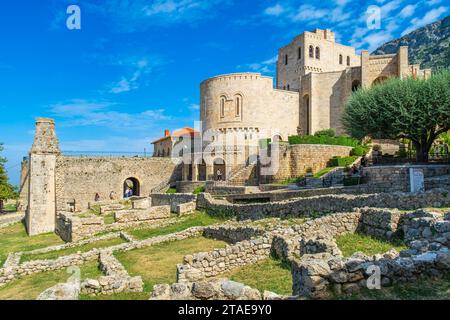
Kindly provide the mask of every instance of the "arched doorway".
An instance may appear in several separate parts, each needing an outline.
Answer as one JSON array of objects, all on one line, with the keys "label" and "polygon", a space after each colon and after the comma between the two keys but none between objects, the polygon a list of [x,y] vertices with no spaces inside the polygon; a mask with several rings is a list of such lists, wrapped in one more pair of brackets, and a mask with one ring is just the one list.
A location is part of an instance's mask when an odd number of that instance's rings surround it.
[{"label": "arched doorway", "polygon": [[377,78],[373,81],[372,85],[377,85],[382,83],[386,81],[387,79],[388,81],[388,77],[384,76],[381,76]]},{"label": "arched doorway", "polygon": [[202,164],[199,164],[198,167],[198,181],[206,181],[207,179],[207,169],[206,164],[204,160],[202,160]]},{"label": "arched doorway", "polygon": [[123,192],[124,198],[128,198],[134,196],[140,196],[140,184],[138,180],[136,178],[130,177],[131,178],[127,178],[124,182],[123,189],[124,190]]},{"label": "arched doorway", "polygon": [[214,160],[214,180],[219,181],[225,181],[226,179],[226,167],[225,162],[222,158],[218,158]]},{"label": "arched doorway", "polygon": [[352,83],[352,92],[354,92],[360,89],[361,85],[361,82],[358,80],[354,80]]},{"label": "arched doorway", "polygon": [[273,142],[276,143],[282,142],[283,140],[281,136],[282,135],[274,135],[272,139]]},{"label": "arched doorway", "polygon": [[305,116],[306,128],[305,126],[306,131],[306,135],[309,135],[311,131],[310,124],[310,100],[309,95],[305,95],[303,98],[303,104],[305,111]]}]

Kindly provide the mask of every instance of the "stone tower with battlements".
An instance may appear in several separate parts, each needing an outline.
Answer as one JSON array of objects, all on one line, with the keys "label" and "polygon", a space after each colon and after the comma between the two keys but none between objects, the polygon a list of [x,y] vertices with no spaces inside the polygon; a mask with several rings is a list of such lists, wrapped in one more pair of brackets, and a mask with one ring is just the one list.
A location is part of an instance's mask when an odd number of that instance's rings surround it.
[{"label": "stone tower with battlements", "polygon": [[51,232],[55,231],[56,207],[55,176],[55,170],[57,158],[60,153],[59,145],[55,130],[55,124],[53,119],[39,118],[36,121],[36,131],[33,145],[29,154],[29,170],[28,189],[29,191],[28,204],[26,212],[26,221],[27,231],[29,235],[34,235]]}]

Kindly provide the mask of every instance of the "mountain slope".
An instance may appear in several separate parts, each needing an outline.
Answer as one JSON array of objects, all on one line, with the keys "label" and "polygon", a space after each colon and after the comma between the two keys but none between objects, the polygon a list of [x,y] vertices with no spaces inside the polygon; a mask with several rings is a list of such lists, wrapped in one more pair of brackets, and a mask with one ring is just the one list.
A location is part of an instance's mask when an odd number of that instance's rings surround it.
[{"label": "mountain slope", "polygon": [[450,67],[450,15],[443,19],[425,26],[410,33],[398,39],[386,43],[374,51],[373,54],[387,54],[396,53],[399,47],[404,45],[409,47],[409,56],[410,64],[420,64],[422,68],[431,68],[434,70]]}]

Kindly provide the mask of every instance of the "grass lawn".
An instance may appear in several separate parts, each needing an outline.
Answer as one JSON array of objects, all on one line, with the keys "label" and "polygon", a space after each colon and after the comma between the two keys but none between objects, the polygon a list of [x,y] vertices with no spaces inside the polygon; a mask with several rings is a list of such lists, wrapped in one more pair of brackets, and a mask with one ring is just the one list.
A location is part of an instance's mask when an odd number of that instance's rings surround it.
[{"label": "grass lawn", "polygon": [[337,168],[335,167],[327,167],[323,169],[314,174],[313,178],[321,178],[321,177],[335,169]]},{"label": "grass lawn", "polygon": [[372,255],[384,253],[388,251],[393,248],[399,251],[407,249],[405,245],[398,243],[394,243],[386,241],[376,239],[369,236],[355,233],[356,234],[347,234],[336,238],[337,245],[342,252],[345,257],[351,256],[354,252],[361,252],[367,255]]},{"label": "grass lawn", "polygon": [[4,228],[0,228],[0,264],[3,264],[7,257],[9,253],[23,251],[28,251],[40,248],[56,245],[64,244],[60,237],[53,233],[44,234],[30,237],[26,233],[24,225],[21,223],[17,223],[15,224]]},{"label": "grass lawn", "polygon": [[134,230],[132,229],[127,230],[128,233],[133,236],[137,239],[141,240],[153,237],[179,232],[195,226],[206,226],[222,222],[225,220],[218,218],[209,216],[209,215],[203,212],[195,212],[195,213],[182,218],[179,222],[165,227],[159,228],[154,228]]},{"label": "grass lawn", "polygon": [[373,290],[365,289],[349,296],[335,297],[335,299],[358,300],[450,300],[450,274],[440,279],[436,278],[423,277],[414,283],[402,284],[397,284],[391,287],[383,288],[380,290]]},{"label": "grass lawn", "polygon": [[[35,300],[39,294],[45,290],[59,283],[65,282],[70,276],[64,268],[60,270],[47,272],[24,276],[7,284],[0,288],[0,300]],[[82,279],[93,278],[95,279],[102,275],[101,271],[99,270],[97,261],[93,261],[80,267]]]},{"label": "grass lawn", "polygon": [[108,214],[104,216],[104,223],[107,224],[111,224],[115,223],[114,215],[111,213],[112,214]]},{"label": "grass lawn", "polygon": [[[127,252],[115,253],[116,257],[125,267],[131,276],[142,276],[144,283],[145,298],[147,299],[155,284],[167,283],[171,284],[176,282],[176,265],[182,262],[185,255],[201,252],[211,251],[215,248],[223,248],[227,244],[223,241],[219,241],[202,237],[195,237],[179,241],[169,242],[145,248],[133,250]],[[123,299],[124,294],[111,297],[108,299]]]},{"label": "grass lawn", "polygon": [[14,204],[9,204],[4,206],[4,211],[11,212],[16,212],[17,210],[17,206]]},{"label": "grass lawn", "polygon": [[292,278],[290,264],[272,258],[268,258],[255,264],[246,266],[233,270],[222,275],[219,277],[227,277],[234,281],[243,283],[244,284],[257,289],[263,292],[266,290],[274,292],[278,294],[287,295],[292,295]]},{"label": "grass lawn", "polygon": [[26,254],[21,257],[21,262],[29,261],[32,260],[36,260],[55,259],[62,256],[68,255],[79,252],[86,252],[91,250],[95,248],[103,248],[111,246],[120,244],[126,242],[126,241],[120,238],[113,238],[115,239],[104,240],[98,241],[84,245],[51,252],[39,254]]}]

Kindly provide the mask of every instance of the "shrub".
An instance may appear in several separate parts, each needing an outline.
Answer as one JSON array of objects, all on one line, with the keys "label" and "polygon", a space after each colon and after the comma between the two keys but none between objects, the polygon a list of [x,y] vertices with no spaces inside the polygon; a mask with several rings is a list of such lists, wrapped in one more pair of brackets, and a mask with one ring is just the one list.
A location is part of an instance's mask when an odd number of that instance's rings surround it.
[{"label": "shrub", "polygon": [[205,186],[198,186],[200,187],[195,188],[193,192],[193,194],[197,194],[205,192]]},{"label": "shrub", "polygon": [[331,137],[335,137],[335,135],[336,135],[334,130],[332,129],[328,129],[324,130],[318,131],[313,135],[317,137],[324,136]]},{"label": "shrub", "polygon": [[345,146],[356,147],[360,145],[359,140],[353,138],[342,136],[332,137],[324,135],[318,136],[310,136],[291,136],[288,138],[289,144],[293,145],[300,144],[311,144],[334,145],[340,145]]},{"label": "shrub", "polygon": [[177,192],[176,188],[170,188],[165,192],[168,194],[173,194],[177,193]]},{"label": "shrub", "polygon": [[329,162],[329,166],[332,167],[347,167],[351,165],[358,157],[357,156],[341,157],[335,156],[337,157],[333,157]]},{"label": "shrub", "polygon": [[351,152],[351,155],[354,156],[360,157],[366,154],[367,150],[367,149],[362,146],[357,146],[353,148]]}]

